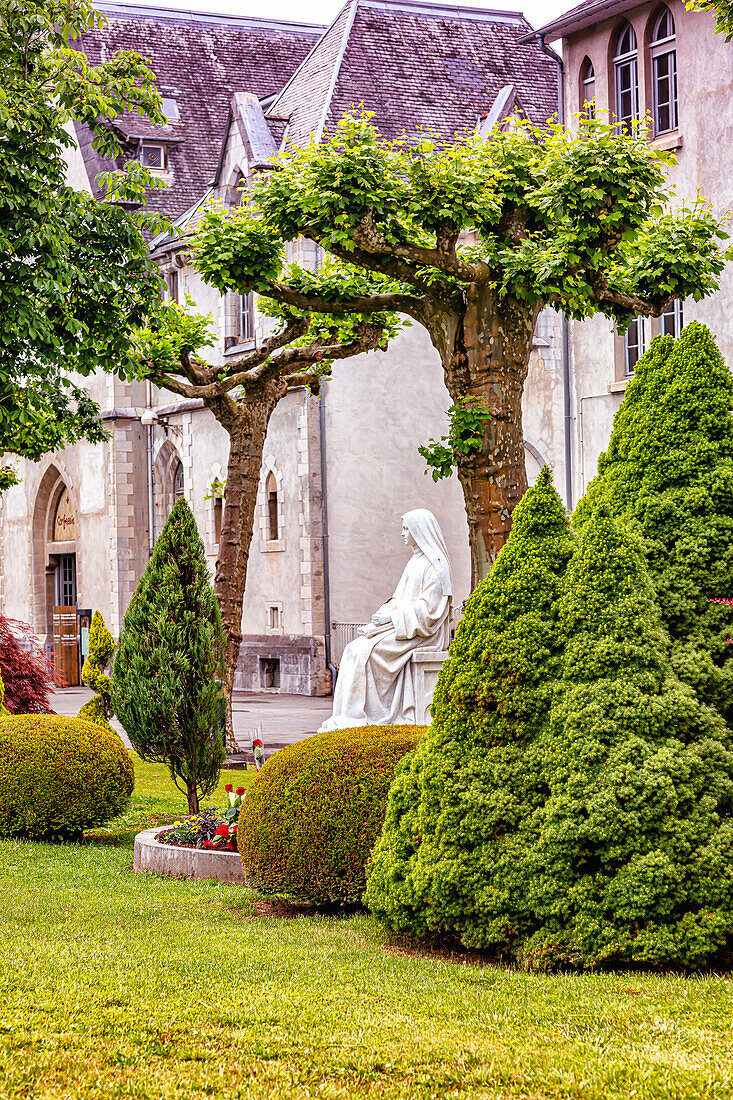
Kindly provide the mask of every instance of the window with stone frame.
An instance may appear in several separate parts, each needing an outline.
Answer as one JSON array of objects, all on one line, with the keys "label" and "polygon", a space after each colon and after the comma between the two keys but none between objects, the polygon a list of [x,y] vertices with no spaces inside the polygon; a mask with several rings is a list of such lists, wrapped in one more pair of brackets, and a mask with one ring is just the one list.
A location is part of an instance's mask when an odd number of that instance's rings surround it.
[{"label": "window with stone frame", "polygon": [[225,297],[225,328],[224,348],[225,352],[243,345],[251,346],[256,344],[255,313],[254,293],[245,294],[231,293]]},{"label": "window with stone frame", "polygon": [[172,492],[174,505],[184,494],[185,489],[184,482],[184,476],[183,465],[179,459],[173,472],[173,488]]},{"label": "window with stone frame", "polygon": [[282,474],[276,467],[272,459],[268,459],[263,469],[258,494],[258,507],[260,530],[260,549],[265,552],[284,550],[284,503],[282,485]]},{"label": "window with stone frame", "polygon": [[240,343],[255,343],[255,314],[254,293],[251,292],[247,294],[240,295],[239,324],[239,339]]},{"label": "window with stone frame", "polygon": [[639,119],[638,61],[636,33],[630,23],[625,21],[618,30],[616,38],[616,46],[613,62],[615,98],[615,112],[618,123],[627,130],[631,130],[633,121]]},{"label": "window with stone frame", "polygon": [[166,272],[166,284],[169,300],[176,303],[179,301],[179,272],[174,269]]},{"label": "window with stone frame", "polygon": [[595,85],[595,70],[592,62],[590,58],[586,56],[581,66],[580,73],[580,97],[581,111],[587,117],[592,119],[596,116],[595,105],[595,98],[596,94]]},{"label": "window with stone frame", "polygon": [[270,473],[267,480],[266,487],[267,519],[267,535],[268,541],[273,541],[278,539],[279,535],[279,508],[277,484],[273,473]]},{"label": "window with stone frame", "polygon": [[654,133],[657,135],[676,130],[678,126],[678,101],[676,45],[676,30],[673,16],[668,7],[664,6],[655,14],[650,45]]},{"label": "window with stone frame", "polygon": [[662,335],[669,335],[675,338],[679,337],[684,326],[684,303],[676,298],[667,308],[661,316],[660,321],[660,331]]},{"label": "window with stone frame", "polygon": [[223,496],[219,495],[214,495],[212,503],[213,513],[214,541],[218,547],[220,541],[223,522],[224,500]]},{"label": "window with stone frame", "polygon": [[624,334],[624,373],[626,377],[633,376],[637,363],[646,351],[646,329],[643,317],[636,317]]}]

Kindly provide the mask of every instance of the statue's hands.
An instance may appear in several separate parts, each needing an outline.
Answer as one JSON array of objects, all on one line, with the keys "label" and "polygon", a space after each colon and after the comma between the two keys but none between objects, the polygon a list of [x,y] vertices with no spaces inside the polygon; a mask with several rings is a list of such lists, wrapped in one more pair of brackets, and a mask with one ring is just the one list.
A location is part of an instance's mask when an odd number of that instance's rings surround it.
[{"label": "statue's hands", "polygon": [[391,622],[391,616],[381,610],[374,613],[371,618],[372,623],[376,626],[386,625]]}]

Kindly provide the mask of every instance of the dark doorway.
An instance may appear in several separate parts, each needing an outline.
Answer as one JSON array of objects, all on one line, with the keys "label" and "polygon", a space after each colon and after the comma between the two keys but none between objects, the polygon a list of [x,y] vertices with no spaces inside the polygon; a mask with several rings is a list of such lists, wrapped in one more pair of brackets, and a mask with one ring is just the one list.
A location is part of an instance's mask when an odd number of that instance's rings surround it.
[{"label": "dark doorway", "polygon": [[59,678],[69,686],[77,686],[79,681],[78,633],[77,626],[76,554],[59,554],[55,572],[55,592],[56,604],[53,609],[53,644],[55,669]]}]

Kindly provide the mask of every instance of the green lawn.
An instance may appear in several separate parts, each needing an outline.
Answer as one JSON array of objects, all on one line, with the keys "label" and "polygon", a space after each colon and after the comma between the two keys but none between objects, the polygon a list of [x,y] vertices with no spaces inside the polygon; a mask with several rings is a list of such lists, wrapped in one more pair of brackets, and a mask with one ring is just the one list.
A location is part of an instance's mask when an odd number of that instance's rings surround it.
[{"label": "green lawn", "polygon": [[[733,1096],[733,1041],[731,984],[728,978],[685,979],[677,976],[541,976],[395,953],[370,917],[258,919],[248,892],[235,886],[182,882],[132,874],[129,836],[134,828],[172,819],[186,807],[172,791],[163,768],[139,765],[136,799],[124,820],[81,846],[1,842],[0,981],[0,1098],[141,1098],[388,1097],[535,1098],[728,1098]],[[240,786],[243,772],[228,777]]]},{"label": "green lawn", "polygon": [[[91,840],[132,848],[135,834],[140,831],[158,825],[167,825],[188,814],[186,797],[174,785],[165,766],[160,764],[148,764],[135,756],[135,787],[128,811],[107,825],[88,834]],[[211,806],[223,807],[225,803],[225,785],[230,783],[236,788],[240,786],[247,787],[252,781],[256,773],[253,767],[246,770],[222,770],[218,788],[202,800],[202,807]]]}]

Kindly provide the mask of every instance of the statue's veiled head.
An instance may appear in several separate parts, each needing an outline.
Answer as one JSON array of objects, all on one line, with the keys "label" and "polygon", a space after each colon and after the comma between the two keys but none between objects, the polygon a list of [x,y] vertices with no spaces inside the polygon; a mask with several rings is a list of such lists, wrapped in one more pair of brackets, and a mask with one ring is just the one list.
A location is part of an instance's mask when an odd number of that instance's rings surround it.
[{"label": "statue's veiled head", "polygon": [[427,509],[419,508],[405,513],[402,518],[402,532],[405,543],[416,552],[422,552],[432,564],[439,576],[444,595],[452,595],[450,563],[446,546],[438,521],[432,512]]}]

